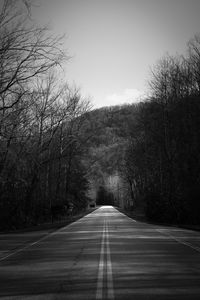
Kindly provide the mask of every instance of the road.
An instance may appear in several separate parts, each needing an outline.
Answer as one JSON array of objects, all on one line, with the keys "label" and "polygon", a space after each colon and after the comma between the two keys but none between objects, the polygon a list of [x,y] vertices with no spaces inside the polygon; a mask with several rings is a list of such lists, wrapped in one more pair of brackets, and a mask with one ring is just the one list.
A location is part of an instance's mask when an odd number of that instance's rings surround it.
[{"label": "road", "polygon": [[[73,300],[118,299],[122,300],[165,299],[175,300],[194,299],[200,299],[200,236],[198,232],[172,227],[159,226],[135,221],[126,216],[110,206],[102,206],[87,216],[65,227],[47,235],[40,236],[32,242],[28,242],[27,233],[26,234],[26,243],[13,250],[6,251],[6,243],[9,239],[9,235],[0,235],[1,242],[0,247],[0,299],[62,299]],[[15,240],[14,234],[11,239]]]}]

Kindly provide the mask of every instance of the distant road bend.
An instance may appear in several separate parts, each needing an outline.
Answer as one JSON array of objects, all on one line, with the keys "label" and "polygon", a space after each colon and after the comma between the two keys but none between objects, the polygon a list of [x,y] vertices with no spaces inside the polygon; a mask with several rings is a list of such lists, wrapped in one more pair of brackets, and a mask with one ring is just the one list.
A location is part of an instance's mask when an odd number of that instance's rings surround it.
[{"label": "distant road bend", "polygon": [[[122,300],[151,299],[155,300],[170,299],[178,300],[191,299],[200,299],[200,236],[198,232],[172,227],[153,225],[132,220],[111,206],[103,206],[83,218],[51,234],[40,237],[32,243],[30,233],[22,233],[20,238],[25,238],[30,241],[21,247],[11,251],[6,251],[6,246],[10,241],[10,235],[0,234],[0,299],[63,299],[72,300],[118,299]],[[12,239],[20,237],[16,235],[12,235]]]}]

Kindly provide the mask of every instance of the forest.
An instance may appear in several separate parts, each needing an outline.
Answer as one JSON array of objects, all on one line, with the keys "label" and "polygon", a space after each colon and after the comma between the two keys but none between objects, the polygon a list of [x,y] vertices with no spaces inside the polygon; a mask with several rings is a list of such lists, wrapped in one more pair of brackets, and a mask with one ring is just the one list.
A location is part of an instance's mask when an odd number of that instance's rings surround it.
[{"label": "forest", "polygon": [[98,205],[109,204],[121,207],[129,211],[141,206],[149,220],[171,223],[200,224],[200,138],[200,36],[196,35],[188,42],[186,55],[166,55],[152,67],[148,98],[137,104],[134,104],[93,109],[89,100],[82,97],[81,92],[76,86],[71,86],[66,82],[59,80],[63,64],[70,59],[62,47],[62,37],[52,35],[48,27],[37,27],[29,17],[22,1],[20,12],[14,2],[6,0],[0,15],[0,183],[0,229],[14,229],[56,220],[62,216],[68,218],[73,207],[73,214],[86,210],[92,198],[96,200]]},{"label": "forest", "polygon": [[[140,205],[145,212],[147,219],[159,222],[199,224],[200,220],[199,212],[200,206],[200,143],[199,139],[200,125],[200,36],[196,35],[188,42],[187,56],[180,55],[174,56],[167,55],[160,59],[152,69],[150,83],[150,95],[143,103],[105,108],[95,112],[103,124],[102,129],[97,135],[95,155],[100,157],[100,174],[106,174],[101,184],[106,188],[114,192],[115,203],[129,210],[134,210]],[[109,176],[115,174],[115,180],[117,172],[117,181],[112,182],[111,186],[107,187]],[[119,194],[123,198],[120,203]],[[98,121],[96,115],[94,119]]]},{"label": "forest", "polygon": [[62,75],[62,66],[69,58],[63,48],[63,37],[52,35],[48,27],[38,27],[29,16],[29,12],[23,1],[4,1],[0,17],[0,63],[1,67],[0,76],[0,168],[0,227],[4,229],[11,228],[19,228],[36,224],[54,219],[61,215],[67,214],[68,210],[73,207],[74,213],[85,208],[87,201],[85,193],[87,189],[87,182],[84,168],[82,164],[82,157],[85,151],[84,139],[88,137],[82,135],[82,129],[85,119],[83,115],[90,107],[89,101],[81,96],[80,91],[76,86],[72,86],[60,79]]}]

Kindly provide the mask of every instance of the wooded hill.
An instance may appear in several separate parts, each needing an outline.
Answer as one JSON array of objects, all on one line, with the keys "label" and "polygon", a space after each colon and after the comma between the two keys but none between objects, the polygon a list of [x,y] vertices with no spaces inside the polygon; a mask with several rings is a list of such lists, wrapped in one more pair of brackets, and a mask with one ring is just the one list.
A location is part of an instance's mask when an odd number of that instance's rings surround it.
[{"label": "wooded hill", "polygon": [[[117,173],[118,178],[124,184],[120,184],[120,190],[126,190],[126,198],[123,202],[129,210],[143,203],[148,218],[158,221],[186,223],[200,223],[199,213],[200,205],[200,91],[200,37],[196,36],[188,42],[187,57],[179,56],[173,57],[168,55],[159,61],[152,71],[152,78],[150,83],[151,95],[143,104],[106,108],[94,111],[90,115],[93,131],[96,131],[96,135],[92,140],[89,155],[91,161],[93,177],[101,178],[100,185],[106,190],[106,181],[109,177],[104,175],[113,175]],[[94,157],[94,164],[92,164],[92,157]]]},{"label": "wooded hill", "polygon": [[[120,189],[125,189],[125,192],[121,191],[122,197],[126,197],[122,202],[126,209],[133,209],[141,205],[145,208],[146,214],[148,218],[158,221],[188,223],[199,223],[199,217],[198,210],[200,206],[199,198],[200,194],[199,182],[200,178],[200,143],[199,139],[200,127],[200,97],[197,95],[171,99],[171,101],[163,102],[156,99],[135,105],[128,105],[120,107],[106,108],[100,109],[90,114],[93,125],[93,129],[96,133],[89,148],[88,163],[91,167],[90,175],[92,179],[98,181],[96,186],[100,189],[101,199],[102,197],[102,187],[104,187],[104,193],[112,192],[112,187],[108,188],[106,182],[109,176],[117,174],[123,184],[120,183]],[[115,194],[115,186],[113,186],[113,194]]]}]

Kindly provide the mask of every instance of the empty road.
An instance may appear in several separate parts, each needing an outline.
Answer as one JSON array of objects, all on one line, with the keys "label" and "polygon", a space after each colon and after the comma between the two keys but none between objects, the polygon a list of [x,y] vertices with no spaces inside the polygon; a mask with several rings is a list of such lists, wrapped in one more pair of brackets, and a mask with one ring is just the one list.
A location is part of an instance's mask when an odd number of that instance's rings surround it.
[{"label": "empty road", "polygon": [[0,235],[0,299],[59,299],[74,300],[117,299],[123,300],[152,299],[172,299],[177,300],[192,299],[200,299],[200,236],[198,232],[172,227],[159,226],[140,222],[131,219],[110,206],[102,206],[87,216],[61,229],[45,236],[38,233],[38,237],[31,241],[31,233],[19,234],[24,243],[14,249],[8,244],[17,241],[19,235]]}]

